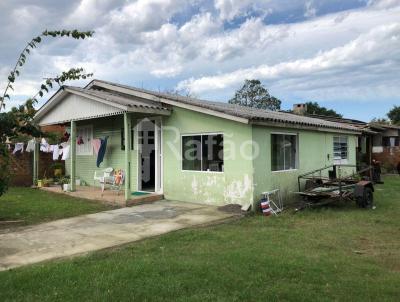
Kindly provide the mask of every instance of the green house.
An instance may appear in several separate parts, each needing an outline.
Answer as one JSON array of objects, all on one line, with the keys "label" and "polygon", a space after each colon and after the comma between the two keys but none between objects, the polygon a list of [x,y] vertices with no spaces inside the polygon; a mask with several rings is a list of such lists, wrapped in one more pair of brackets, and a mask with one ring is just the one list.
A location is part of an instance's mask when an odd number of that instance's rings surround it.
[{"label": "green house", "polygon": [[[279,189],[285,199],[293,198],[293,192],[298,191],[297,178],[300,174],[336,163],[356,165],[357,136],[361,134],[358,129],[348,125],[303,116],[285,112],[276,112],[155,92],[98,80],[94,80],[84,88],[65,86],[56,93],[38,110],[35,119],[39,125],[66,125],[71,135],[69,157],[66,161],[67,174],[71,175],[71,189],[76,190],[74,178],[78,176],[89,185],[99,185],[94,182],[94,175],[109,167],[123,170],[125,177],[124,187],[126,200],[130,198],[132,192],[153,192],[163,194],[166,199],[220,205],[231,203],[249,205],[259,200],[262,192]],[[97,156],[91,144],[91,140],[108,138],[103,160],[100,166],[96,165]]]}]

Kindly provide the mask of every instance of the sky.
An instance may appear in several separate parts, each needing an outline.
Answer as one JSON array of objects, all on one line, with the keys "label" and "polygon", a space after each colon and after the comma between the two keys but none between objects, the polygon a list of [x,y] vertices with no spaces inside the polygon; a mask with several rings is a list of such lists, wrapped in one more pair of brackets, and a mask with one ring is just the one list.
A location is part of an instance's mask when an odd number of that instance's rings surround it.
[{"label": "sky", "polygon": [[[227,102],[246,79],[259,79],[273,96],[282,99],[282,109],[289,109],[296,103],[315,101],[348,117],[368,121],[374,117],[383,117],[395,105],[400,105],[400,0],[141,0],[71,0],[65,1],[43,0],[0,0],[0,88],[4,88],[8,74],[13,66],[20,51],[29,40],[44,30],[66,29],[95,30],[94,38],[77,41],[64,38],[47,38],[29,57],[7,106],[14,106],[36,93],[44,77],[52,77],[72,67],[83,67],[88,72],[93,72],[95,78],[158,91],[185,91],[199,98]],[[40,99],[38,106],[44,103],[51,94]],[[85,85],[88,81],[68,84],[80,86]]]}]

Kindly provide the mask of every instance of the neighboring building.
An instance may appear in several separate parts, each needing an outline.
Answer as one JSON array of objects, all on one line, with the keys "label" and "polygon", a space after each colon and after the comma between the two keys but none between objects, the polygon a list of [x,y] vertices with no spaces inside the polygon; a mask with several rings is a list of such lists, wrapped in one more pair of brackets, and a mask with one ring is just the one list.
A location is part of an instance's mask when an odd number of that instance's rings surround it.
[{"label": "neighboring building", "polygon": [[[93,80],[86,88],[66,87],[55,94],[38,110],[35,120],[41,125],[66,125],[72,133],[72,147],[76,147],[76,156],[72,153],[66,164],[68,173],[75,174],[92,185],[94,172],[109,167],[126,169],[125,199],[129,199],[132,191],[162,192],[167,199],[221,205],[231,203],[247,205],[259,200],[262,192],[277,189],[281,190],[285,198],[289,198],[297,189],[297,176],[303,173],[336,163],[356,164],[356,148],[361,130],[351,125],[291,114],[238,106],[225,103],[206,101],[175,95],[165,94],[97,80]],[[108,144],[104,160],[100,169],[96,167],[96,157],[90,143],[95,138],[103,138],[108,136]],[[74,137],[78,137],[84,144],[76,145]]]},{"label": "neighboring building", "polygon": [[308,107],[304,104],[295,104],[293,107],[293,113],[296,114],[338,123],[349,125],[359,129],[362,133],[358,137],[356,152],[357,156],[357,164],[361,168],[371,164],[373,159],[378,160],[386,171],[391,172],[395,172],[397,166],[400,162],[400,126],[374,123],[369,123],[358,120],[352,119],[318,115],[306,113]]}]

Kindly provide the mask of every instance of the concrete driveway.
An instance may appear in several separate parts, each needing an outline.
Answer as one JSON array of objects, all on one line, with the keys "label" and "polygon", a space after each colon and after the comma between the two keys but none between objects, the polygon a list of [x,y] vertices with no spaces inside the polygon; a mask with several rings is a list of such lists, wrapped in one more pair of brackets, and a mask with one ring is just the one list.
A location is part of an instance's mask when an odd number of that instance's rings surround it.
[{"label": "concrete driveway", "polygon": [[214,223],[238,215],[219,211],[216,207],[196,204],[170,201],[160,201],[152,204],[146,204],[128,208],[124,208],[66,219],[59,220],[25,228],[25,229],[15,232],[0,234],[0,270],[5,270],[16,267],[62,257],[72,256],[119,245],[166,233],[171,231],[203,224]]}]

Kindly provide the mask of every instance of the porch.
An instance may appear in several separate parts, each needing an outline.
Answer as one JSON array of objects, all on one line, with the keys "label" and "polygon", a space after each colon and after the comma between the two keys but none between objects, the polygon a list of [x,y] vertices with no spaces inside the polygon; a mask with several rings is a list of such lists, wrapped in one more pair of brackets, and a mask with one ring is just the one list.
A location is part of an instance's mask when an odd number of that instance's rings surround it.
[{"label": "porch", "polygon": [[[39,110],[35,118],[40,125],[63,125],[67,127],[70,137],[68,143],[69,155],[65,160],[65,173],[70,177],[69,195],[84,198],[103,201],[123,206],[133,204],[141,200],[152,199],[159,200],[162,195],[161,164],[160,158],[161,142],[161,117],[170,115],[170,109],[157,102],[140,99],[134,96],[119,95],[106,91],[82,89],[67,87],[55,95]],[[114,170],[112,177],[116,177],[114,173],[119,175],[119,186],[122,190],[119,195],[114,191],[107,190],[102,194],[100,189],[96,185],[106,169]],[[33,180],[34,184],[38,178],[38,161],[39,144],[37,141],[34,154]],[[92,145],[93,141],[101,141],[102,151],[93,151]],[[83,183],[91,185],[79,187],[75,184],[77,179],[83,180]],[[62,192],[58,186],[44,189],[56,192]],[[138,191],[147,191],[142,195],[131,195]],[[75,108],[80,108],[79,112]]]},{"label": "porch", "polygon": [[80,198],[97,201],[105,203],[122,207],[131,206],[148,202],[152,202],[164,199],[163,198],[163,194],[153,193],[132,193],[126,201],[125,195],[123,191],[118,192],[114,190],[106,189],[103,193],[99,187],[81,186],[76,186],[74,191],[66,191],[61,190],[60,186],[41,187],[41,189],[50,192],[56,193],[63,194],[73,197]]}]

